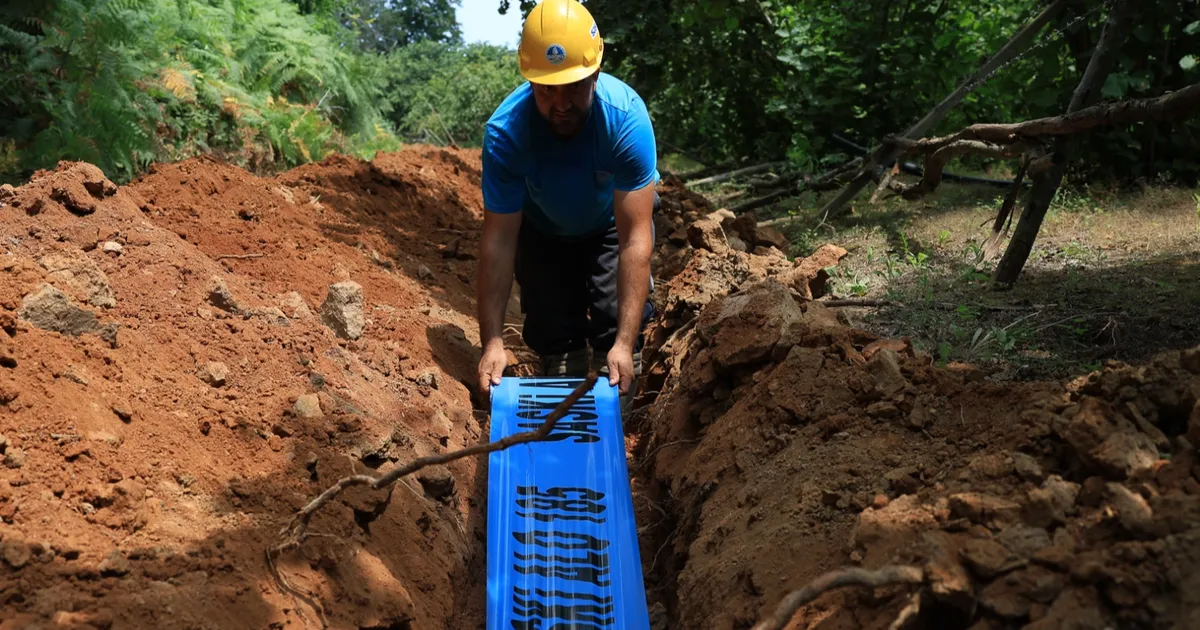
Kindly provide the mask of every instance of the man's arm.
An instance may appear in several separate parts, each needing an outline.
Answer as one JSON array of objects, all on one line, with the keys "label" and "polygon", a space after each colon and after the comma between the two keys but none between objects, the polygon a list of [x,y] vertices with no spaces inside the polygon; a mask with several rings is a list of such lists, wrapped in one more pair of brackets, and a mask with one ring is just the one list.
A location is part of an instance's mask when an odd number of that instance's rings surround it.
[{"label": "man's arm", "polygon": [[480,328],[480,339],[483,353],[479,368],[480,389],[485,392],[498,383],[507,363],[502,336],[505,313],[511,293],[517,242],[522,216],[520,212],[503,214],[487,211],[484,219],[477,275],[477,317]]},{"label": "man's arm", "polygon": [[617,191],[614,196],[614,213],[619,242],[618,285],[618,328],[613,351],[619,351],[621,361],[614,367],[615,356],[609,355],[610,384],[620,383],[622,393],[627,391],[633,379],[632,350],[639,335],[650,283],[650,262],[653,246],[652,214],[655,188],[653,183],[635,191],[627,192]]}]

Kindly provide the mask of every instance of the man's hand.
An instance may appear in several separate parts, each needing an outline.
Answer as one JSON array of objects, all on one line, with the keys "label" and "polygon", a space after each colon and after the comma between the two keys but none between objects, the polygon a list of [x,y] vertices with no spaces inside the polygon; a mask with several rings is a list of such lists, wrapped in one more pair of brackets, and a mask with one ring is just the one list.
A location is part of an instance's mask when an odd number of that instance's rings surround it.
[{"label": "man's hand", "polygon": [[628,393],[634,378],[634,369],[632,351],[632,347],[624,344],[616,344],[609,352],[607,356],[607,365],[609,372],[609,380],[610,386],[620,384],[619,390],[622,395]]},{"label": "man's hand", "polygon": [[520,226],[522,219],[521,213],[503,214],[486,211],[481,239],[477,278],[477,315],[483,352],[478,368],[478,375],[481,394],[488,394],[493,385],[498,385],[507,362],[502,335],[504,317],[513,282],[514,263]]},{"label": "man's hand", "polygon": [[478,369],[480,391],[485,394],[490,393],[491,387],[500,384],[503,372],[508,363],[507,354],[501,339],[497,338],[485,345]]}]

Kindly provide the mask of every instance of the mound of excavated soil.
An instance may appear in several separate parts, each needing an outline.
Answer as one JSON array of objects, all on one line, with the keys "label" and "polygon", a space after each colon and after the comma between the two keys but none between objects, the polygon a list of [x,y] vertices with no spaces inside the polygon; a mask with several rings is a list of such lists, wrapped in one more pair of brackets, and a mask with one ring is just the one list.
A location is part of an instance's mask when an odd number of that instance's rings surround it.
[{"label": "mound of excavated soil", "polygon": [[337,628],[478,627],[482,602],[483,479],[472,459],[409,480],[389,493],[356,492],[319,514],[312,529],[324,535],[282,559],[281,573],[299,595],[286,595],[269,575],[263,555],[294,510],[340,477],[479,442],[484,433],[468,392],[477,354],[469,284],[480,208],[478,153],[412,149],[367,163],[338,156],[267,180],[204,158],[158,167],[142,179],[119,189],[88,164],[61,164],[0,199],[0,433],[0,546],[0,627],[40,627],[48,623],[119,628],[233,628],[318,627],[318,616]]},{"label": "mound of excavated soil", "polygon": [[[764,269],[731,238],[746,242],[751,219],[740,225],[698,206],[688,219],[690,245],[675,251],[660,300],[666,313],[653,330],[655,350],[647,354],[647,395],[636,412],[642,440],[635,446],[646,571],[658,612],[670,628],[750,628],[792,590],[833,568],[908,563],[927,568],[931,583],[922,593],[920,613],[901,628],[1194,628],[1200,614],[1200,469],[1194,444],[1200,444],[1200,349],[1169,354],[1142,368],[1112,365],[1085,382],[1070,384],[994,384],[966,366],[939,367],[903,340],[882,340],[844,326],[835,312],[816,301],[825,269],[846,253],[828,245],[807,261]],[[793,628],[889,628],[908,601],[904,589],[836,591],[801,609]]]}]

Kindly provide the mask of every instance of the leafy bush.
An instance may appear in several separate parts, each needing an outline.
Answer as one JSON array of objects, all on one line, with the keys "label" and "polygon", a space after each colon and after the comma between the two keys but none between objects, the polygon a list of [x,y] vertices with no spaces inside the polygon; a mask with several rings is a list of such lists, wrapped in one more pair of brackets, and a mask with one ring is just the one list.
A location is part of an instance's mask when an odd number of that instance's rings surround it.
[{"label": "leafy bush", "polygon": [[398,49],[389,56],[388,77],[389,117],[399,134],[408,141],[469,146],[481,146],[483,126],[495,109],[510,92],[524,81],[518,70],[515,51],[487,44],[460,45],[424,41]]},{"label": "leafy bush", "polygon": [[235,162],[262,168],[285,166],[320,158],[334,150],[378,144],[380,131],[387,132],[377,104],[382,101],[383,71],[379,63],[344,49],[285,0],[58,0],[52,3],[27,2],[8,6],[0,17],[0,133],[14,142],[22,175],[67,158],[92,161],[115,179],[130,179],[155,160],[171,160],[208,152],[222,153]]}]

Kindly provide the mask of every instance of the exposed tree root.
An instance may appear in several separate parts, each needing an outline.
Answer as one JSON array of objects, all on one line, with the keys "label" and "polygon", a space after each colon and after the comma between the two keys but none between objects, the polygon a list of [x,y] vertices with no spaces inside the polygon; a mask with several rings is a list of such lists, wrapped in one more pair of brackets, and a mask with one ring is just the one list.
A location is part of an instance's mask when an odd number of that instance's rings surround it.
[{"label": "exposed tree root", "polygon": [[827,591],[846,586],[862,586],[870,588],[906,584],[914,585],[923,583],[925,579],[925,572],[920,567],[900,565],[890,565],[873,571],[859,568],[844,569],[830,572],[820,576],[802,588],[792,592],[780,603],[771,617],[758,623],[752,630],[783,630],[787,625],[800,607],[812,601]]}]

